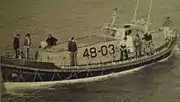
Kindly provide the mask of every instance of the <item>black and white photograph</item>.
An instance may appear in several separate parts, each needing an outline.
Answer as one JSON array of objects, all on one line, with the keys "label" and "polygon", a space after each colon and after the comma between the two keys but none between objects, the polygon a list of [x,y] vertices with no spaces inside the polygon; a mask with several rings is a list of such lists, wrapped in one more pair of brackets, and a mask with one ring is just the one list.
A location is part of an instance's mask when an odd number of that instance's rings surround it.
[{"label": "black and white photograph", "polygon": [[180,44],[179,40],[180,36],[180,0],[1,0],[0,7],[0,81],[1,95],[0,102],[180,102]]}]

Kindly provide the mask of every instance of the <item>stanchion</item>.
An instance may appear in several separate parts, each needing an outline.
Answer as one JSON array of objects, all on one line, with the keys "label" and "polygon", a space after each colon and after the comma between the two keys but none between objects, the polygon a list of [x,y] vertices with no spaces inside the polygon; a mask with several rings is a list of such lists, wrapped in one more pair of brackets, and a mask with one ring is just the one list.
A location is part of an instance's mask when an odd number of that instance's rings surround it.
[{"label": "stanchion", "polygon": [[0,57],[0,79],[1,83],[0,81],[1,87],[1,92],[0,97],[1,95],[0,100],[1,102],[2,99],[2,95],[5,94],[6,90],[4,84],[3,75],[1,71],[2,71],[1,68],[2,59]]}]

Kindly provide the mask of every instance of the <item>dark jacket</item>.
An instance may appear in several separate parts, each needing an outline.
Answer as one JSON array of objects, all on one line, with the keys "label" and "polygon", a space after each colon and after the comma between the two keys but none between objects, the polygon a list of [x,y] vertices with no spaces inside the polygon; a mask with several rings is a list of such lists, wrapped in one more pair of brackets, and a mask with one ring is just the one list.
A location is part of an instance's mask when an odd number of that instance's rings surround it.
[{"label": "dark jacket", "polygon": [[133,30],[129,30],[125,31],[125,33],[126,37],[127,35],[131,35],[132,31]]},{"label": "dark jacket", "polygon": [[19,49],[20,47],[20,43],[19,38],[16,38],[15,36],[13,43],[13,48],[15,49]]},{"label": "dark jacket", "polygon": [[54,37],[49,37],[51,38],[47,38],[46,43],[47,41],[48,46],[56,45],[57,39]]},{"label": "dark jacket", "polygon": [[69,40],[68,47],[68,51],[73,52],[77,51],[77,47],[76,42],[70,41]]},{"label": "dark jacket", "polygon": [[28,44],[28,39],[25,39],[24,44],[24,46],[29,46],[30,48],[31,44],[31,38],[29,38],[29,42]]},{"label": "dark jacket", "polygon": [[152,35],[151,34],[149,35],[146,33],[144,36],[145,41],[152,41]]}]

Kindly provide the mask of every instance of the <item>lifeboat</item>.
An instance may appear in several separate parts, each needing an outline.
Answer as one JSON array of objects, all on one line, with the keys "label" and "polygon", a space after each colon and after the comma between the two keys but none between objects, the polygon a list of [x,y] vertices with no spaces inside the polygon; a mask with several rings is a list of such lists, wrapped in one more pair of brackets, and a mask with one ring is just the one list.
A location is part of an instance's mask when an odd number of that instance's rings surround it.
[{"label": "lifeboat", "polygon": [[[154,46],[153,53],[149,55],[145,54],[138,57],[137,58],[135,53],[132,39],[133,39],[135,34],[141,32],[141,27],[137,26],[137,24],[128,25],[129,29],[131,29],[131,34],[127,39],[130,41],[127,41],[129,49],[128,54],[128,59],[124,60],[120,60],[121,55],[119,47],[122,39],[125,34],[124,32],[126,28],[117,28],[115,36],[108,35],[104,36],[96,35],[88,36],[75,39],[78,47],[77,56],[77,65],[71,67],[69,52],[67,48],[68,44],[68,41],[60,43],[49,48],[43,49],[38,49],[38,57],[31,60],[12,58],[13,57],[3,56],[1,58],[1,69],[3,76],[4,82],[33,82],[56,81],[65,80],[78,79],[92,77],[101,76],[124,71],[138,68],[153,64],[165,59],[172,55],[174,49],[176,44],[177,38],[177,30],[170,31],[171,34],[168,40],[166,40],[161,36],[165,35],[163,30],[151,31],[153,39]],[[127,25],[124,26],[127,27]],[[122,37],[119,36],[122,35]]]},{"label": "lifeboat", "polygon": [[[36,54],[36,57],[32,57],[31,59],[22,59],[14,58],[8,54],[1,57],[1,70],[3,77],[4,84],[9,83],[20,83],[17,86],[24,83],[38,83],[36,82],[45,83],[63,81],[82,80],[86,80],[89,78],[93,78],[111,75],[112,74],[145,67],[159,62],[164,60],[170,57],[173,53],[176,45],[177,39],[177,33],[178,33],[176,29],[169,29],[169,35],[167,39],[165,39],[165,30],[160,28],[156,29],[147,30],[145,25],[138,22],[131,22],[126,24],[122,27],[107,25],[102,28],[103,35],[93,35],[75,39],[77,46],[77,56],[75,60],[78,64],[71,66],[71,58],[70,54],[68,50],[68,41],[62,42],[55,45],[51,47],[45,47],[46,43],[42,41],[41,48],[39,48]],[[151,33],[153,41],[153,45],[152,50],[146,51],[147,47],[146,47],[144,52],[138,56],[135,54],[136,50],[134,42],[136,35],[139,35],[141,40],[143,36],[147,32]],[[125,55],[121,55],[120,45],[123,40],[126,36],[126,40],[128,59],[120,59]]]}]

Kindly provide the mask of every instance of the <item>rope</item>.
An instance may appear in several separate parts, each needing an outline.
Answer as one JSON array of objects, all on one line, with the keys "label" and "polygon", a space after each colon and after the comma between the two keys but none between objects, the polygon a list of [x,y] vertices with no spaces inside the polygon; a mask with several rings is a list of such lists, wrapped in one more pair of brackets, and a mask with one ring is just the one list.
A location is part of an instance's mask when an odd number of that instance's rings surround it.
[{"label": "rope", "polygon": [[35,82],[36,76],[36,72],[33,79],[33,82]]},{"label": "rope", "polygon": [[39,72],[35,72],[38,73],[38,76],[42,82],[43,80]]},{"label": "rope", "polygon": [[60,80],[62,79],[58,72],[56,72]]},{"label": "rope", "polygon": [[72,73],[74,72],[71,72],[70,76],[65,79],[70,80],[68,79],[72,78],[73,74]]},{"label": "rope", "polygon": [[20,68],[20,77],[25,83],[25,80],[22,73],[22,70]]},{"label": "rope", "polygon": [[86,75],[86,79],[89,75],[89,69],[90,69],[89,67]]},{"label": "rope", "polygon": [[55,76],[55,72],[56,73],[55,71],[50,81],[54,81],[53,80]]},{"label": "rope", "polygon": [[[93,76],[92,72],[93,71],[89,70],[90,75]],[[90,68],[89,67],[89,69],[90,69]]]},{"label": "rope", "polygon": [[103,68],[101,71],[101,75],[105,75],[102,73],[104,73]]},{"label": "rope", "polygon": [[[77,79],[77,75],[80,74],[80,73],[85,71],[87,69],[83,69],[85,70],[82,70],[74,74],[70,73],[72,74],[67,78],[66,79],[68,80],[73,77],[76,76]],[[89,71],[90,69],[89,67],[87,73],[91,73],[89,74],[94,75]]]}]

